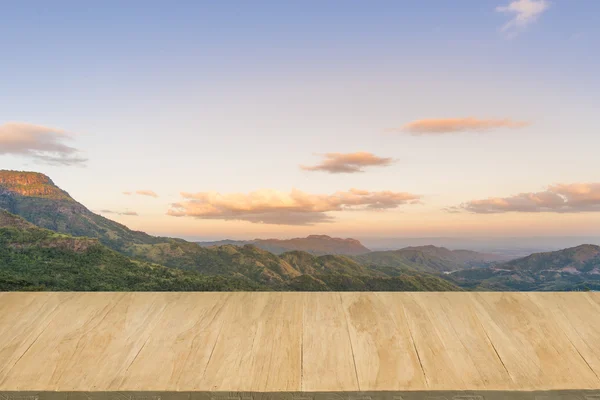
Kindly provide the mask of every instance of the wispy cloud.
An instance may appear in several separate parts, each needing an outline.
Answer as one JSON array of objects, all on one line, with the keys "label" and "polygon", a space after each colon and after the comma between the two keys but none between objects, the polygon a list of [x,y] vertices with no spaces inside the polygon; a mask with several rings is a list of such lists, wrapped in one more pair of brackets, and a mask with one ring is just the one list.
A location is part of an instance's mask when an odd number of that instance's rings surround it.
[{"label": "wispy cloud", "polygon": [[335,220],[327,212],[365,210],[378,211],[396,208],[402,205],[419,203],[421,196],[409,193],[385,191],[376,192],[354,189],[344,192],[337,192],[330,195],[309,194],[295,189],[288,193],[265,189],[245,194],[221,194],[213,192],[191,193],[181,193],[184,201],[173,204],[167,215],[181,217],[185,216],[203,219],[240,220],[256,223],[288,225],[313,225],[317,223],[331,222]]},{"label": "wispy cloud", "polygon": [[139,195],[152,197],[157,198],[159,197],[154,191],[150,190],[137,190],[135,193]]},{"label": "wispy cloud", "polygon": [[307,166],[301,165],[300,168],[309,171],[321,171],[331,173],[353,173],[364,172],[364,168],[374,166],[390,166],[395,161],[391,158],[382,158],[368,152],[356,152],[354,153],[327,153],[323,156],[324,160],[320,164],[313,166]]},{"label": "wispy cloud", "polygon": [[422,135],[438,135],[465,132],[481,132],[504,128],[513,129],[528,126],[529,122],[518,121],[514,121],[510,119],[479,119],[471,117],[464,118],[427,119],[416,120],[408,123],[400,128],[388,130],[394,132],[406,133],[417,136]]},{"label": "wispy cloud", "polygon": [[452,207],[449,209],[459,209],[473,213],[486,214],[513,212],[527,212],[531,213],[542,212],[565,213],[592,212],[596,212],[600,211],[600,183],[576,183],[572,184],[560,184],[549,186],[545,191],[522,193],[507,197],[497,197],[471,201],[463,204],[459,208]]},{"label": "wispy cloud", "polygon": [[0,155],[14,155],[26,157],[40,163],[57,166],[84,165],[87,159],[81,156],[81,152],[77,149],[66,144],[73,139],[71,135],[61,130],[32,124],[15,122],[11,122],[0,126]]},{"label": "wispy cloud", "polygon": [[160,197],[154,191],[150,190],[138,190],[134,192],[128,191],[123,191],[122,194],[129,196],[133,195],[134,194],[151,197],[156,198]]},{"label": "wispy cloud", "polygon": [[138,216],[138,213],[134,211],[116,211],[105,209],[101,210],[99,210],[99,213],[102,214],[112,214],[128,216]]},{"label": "wispy cloud", "polygon": [[511,15],[513,17],[502,27],[502,31],[506,33],[509,37],[513,37],[520,33],[526,27],[537,20],[550,6],[550,2],[546,0],[516,0],[510,2],[508,5],[496,7],[496,11]]}]

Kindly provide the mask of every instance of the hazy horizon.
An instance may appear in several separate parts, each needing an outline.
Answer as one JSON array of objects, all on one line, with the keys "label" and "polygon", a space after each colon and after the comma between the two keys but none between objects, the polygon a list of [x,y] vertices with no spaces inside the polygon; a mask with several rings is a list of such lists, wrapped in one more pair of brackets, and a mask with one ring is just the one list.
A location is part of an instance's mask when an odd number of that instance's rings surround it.
[{"label": "hazy horizon", "polygon": [[[358,240],[371,251],[397,250],[405,247],[433,245],[440,247],[445,247],[451,250],[468,250],[518,256],[523,256],[538,252],[561,250],[565,248],[574,247],[586,244],[600,245],[600,236],[546,236],[524,237],[417,237],[368,237],[355,236],[351,237],[342,237],[342,239],[354,239]],[[181,239],[197,242],[215,242],[228,240],[237,241],[246,241],[258,239],[275,239],[284,240],[297,238],[296,236],[282,237],[220,237],[212,238],[188,236]]]},{"label": "hazy horizon", "polygon": [[0,46],[9,61],[1,63],[0,156],[1,168],[42,172],[89,209],[136,229],[156,235],[190,238],[286,238],[320,234],[368,239],[375,243],[404,238],[531,237],[600,237],[600,160],[597,156],[600,100],[600,56],[591,49],[600,47],[600,28],[596,22],[600,3],[588,0],[578,2],[538,0],[474,0],[428,5],[418,1],[371,3],[353,2],[239,3],[234,7],[224,3],[184,2],[175,7],[165,2],[106,2],[90,4],[64,0],[51,4],[14,2],[3,6]]}]

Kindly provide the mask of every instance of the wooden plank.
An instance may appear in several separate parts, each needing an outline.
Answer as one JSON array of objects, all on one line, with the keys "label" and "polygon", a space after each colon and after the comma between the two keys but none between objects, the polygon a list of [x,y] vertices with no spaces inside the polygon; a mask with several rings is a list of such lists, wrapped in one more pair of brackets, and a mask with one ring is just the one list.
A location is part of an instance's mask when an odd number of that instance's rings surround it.
[{"label": "wooden plank", "polygon": [[167,303],[161,317],[153,327],[151,336],[147,338],[135,358],[112,386],[122,390],[162,390],[166,388],[177,390],[180,386],[187,389],[200,379],[208,362],[222,323],[221,319],[225,305],[231,293],[174,293],[164,298]]},{"label": "wooden plank", "polygon": [[341,293],[342,302],[348,322],[350,337],[354,354],[360,390],[406,390],[419,389],[425,387],[425,378],[412,342],[406,320],[400,316],[395,316],[390,313],[388,304],[397,300],[397,296],[381,295],[386,299],[387,305],[377,294],[369,293]]},{"label": "wooden plank", "polygon": [[436,390],[449,387],[463,389],[467,386],[463,381],[463,374],[471,372],[462,365],[456,350],[451,347],[446,347],[440,328],[424,306],[408,293],[402,293],[398,295],[394,294],[383,295],[390,310],[397,320],[405,319],[408,324],[412,340],[425,376],[427,389]]},{"label": "wooden plank", "polygon": [[586,294],[588,295],[590,299],[599,305],[600,305],[600,292],[587,292]]},{"label": "wooden plank", "polygon": [[570,341],[577,351],[597,377],[600,377],[600,304],[596,303],[590,295],[586,293],[581,293],[573,292],[571,293],[542,293],[528,294],[532,301],[536,303],[539,307],[550,311],[553,318]]},{"label": "wooden plank", "polygon": [[230,303],[226,309],[226,319],[205,372],[199,385],[194,385],[195,389],[220,391],[234,389],[242,391],[299,391],[301,379],[302,319],[302,295],[298,293],[244,293],[237,296],[237,301]]},{"label": "wooden plank", "polygon": [[178,294],[152,293],[126,293],[121,300],[113,307],[93,330],[89,330],[81,339],[57,382],[55,389],[63,391],[84,391],[92,387],[101,387],[110,390],[118,389],[118,385],[129,366],[138,354],[168,303],[167,298],[177,298]]},{"label": "wooden plank", "polygon": [[9,387],[6,376],[10,370],[37,339],[40,334],[48,327],[52,317],[57,310],[58,306],[74,295],[67,293],[3,293],[0,303],[0,361],[0,390]]},{"label": "wooden plank", "polygon": [[[415,328],[414,335],[417,346],[423,353],[422,360],[426,371],[432,371],[427,376],[432,388],[446,387],[444,381],[447,374],[446,370],[452,370],[454,375],[451,379],[460,379],[462,388],[472,390],[478,389],[495,390],[504,390],[514,388],[514,384],[502,362],[496,353],[477,316],[471,293],[420,293],[407,295],[419,306],[407,308],[408,317],[415,320]],[[442,357],[443,362],[449,360],[450,364],[444,369],[435,368],[441,362],[438,355],[440,350],[449,357]],[[432,327],[423,327],[428,320]],[[424,321],[416,323],[419,318]]]},{"label": "wooden plank", "polygon": [[353,351],[346,320],[339,293],[327,292],[329,293],[304,293],[303,353],[302,386],[302,391],[353,391],[360,390],[355,365]]},{"label": "wooden plank", "polygon": [[[58,301],[59,306],[49,322],[41,333],[7,373],[0,385],[0,390],[55,390],[63,372],[69,367],[72,357],[76,352],[81,341],[99,325],[111,309],[117,305],[124,297],[125,293],[88,293],[69,296],[62,302]],[[32,312],[30,321],[35,321],[37,317]],[[39,306],[39,297],[36,302]],[[51,293],[50,300],[54,297]]]},{"label": "wooden plank", "polygon": [[553,319],[550,312],[537,306],[526,293],[475,293],[474,298],[478,316],[482,323],[486,332],[507,369],[512,379],[520,390],[552,389],[590,389],[600,387],[600,382]]},{"label": "wooden plank", "polygon": [[360,391],[483,390],[531,391],[536,390],[600,389],[600,294],[594,293],[276,293],[0,293],[0,391],[144,391],[295,392],[301,391],[354,392]]}]

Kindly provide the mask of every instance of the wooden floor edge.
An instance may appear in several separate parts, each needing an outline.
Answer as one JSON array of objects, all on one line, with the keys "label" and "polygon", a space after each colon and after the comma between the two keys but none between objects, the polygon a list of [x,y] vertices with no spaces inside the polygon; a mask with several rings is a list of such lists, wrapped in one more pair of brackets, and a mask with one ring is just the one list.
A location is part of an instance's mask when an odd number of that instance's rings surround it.
[{"label": "wooden floor edge", "polygon": [[510,399],[519,400],[600,400],[600,388],[596,390],[566,390],[532,391],[507,390],[499,391],[383,391],[361,392],[219,392],[200,391],[196,392],[184,391],[84,391],[0,391],[0,400],[506,400]]}]

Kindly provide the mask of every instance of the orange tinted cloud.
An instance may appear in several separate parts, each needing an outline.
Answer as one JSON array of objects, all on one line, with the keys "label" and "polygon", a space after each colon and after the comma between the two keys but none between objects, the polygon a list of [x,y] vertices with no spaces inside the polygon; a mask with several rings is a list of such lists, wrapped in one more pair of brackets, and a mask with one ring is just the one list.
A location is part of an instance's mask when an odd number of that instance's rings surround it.
[{"label": "orange tinted cloud", "polygon": [[285,193],[274,190],[265,189],[245,194],[221,194],[213,192],[191,193],[181,193],[184,201],[173,204],[167,215],[182,217],[186,216],[204,219],[240,220],[256,223],[288,225],[312,225],[317,223],[330,222],[334,220],[327,212],[338,211],[371,210],[375,211],[395,208],[401,205],[418,203],[421,196],[409,193],[385,191],[376,192],[354,189],[344,192],[337,192],[330,195],[310,194],[294,189],[289,193]]},{"label": "orange tinted cloud", "polygon": [[[479,200],[475,200],[462,204],[459,208],[470,212],[486,214],[510,212],[547,212],[562,213],[595,212],[600,211],[600,183],[577,183],[573,184],[559,184],[548,187],[546,191],[536,192],[524,193],[502,198],[491,198]],[[448,210],[457,210],[455,206]]]},{"label": "orange tinted cloud", "polygon": [[41,163],[52,165],[82,165],[88,160],[80,156],[80,150],[65,144],[73,138],[62,130],[47,127],[25,123],[10,122],[0,126],[0,155],[15,155],[27,157]]},{"label": "orange tinted cloud", "polygon": [[305,166],[301,165],[299,168],[310,171],[322,171],[330,173],[351,173],[364,172],[364,167],[377,166],[387,166],[393,163],[393,158],[383,158],[367,152],[356,152],[354,153],[326,153],[324,156],[324,160],[320,164],[313,166]]},{"label": "orange tinted cloud", "polygon": [[528,126],[529,122],[515,121],[508,119],[480,119],[469,117],[465,118],[429,119],[415,120],[405,125],[401,128],[391,130],[407,133],[414,135],[430,135],[463,132],[467,132],[471,131],[476,132],[486,131],[494,129],[506,128],[513,129]]},{"label": "orange tinted cloud", "polygon": [[136,194],[146,196],[157,198],[159,197],[154,191],[150,190],[139,190],[135,192]]}]

